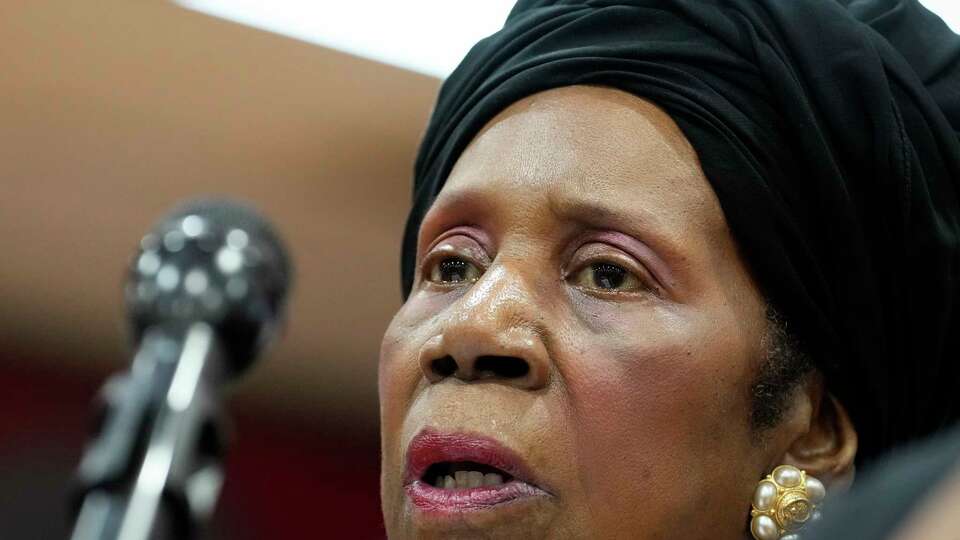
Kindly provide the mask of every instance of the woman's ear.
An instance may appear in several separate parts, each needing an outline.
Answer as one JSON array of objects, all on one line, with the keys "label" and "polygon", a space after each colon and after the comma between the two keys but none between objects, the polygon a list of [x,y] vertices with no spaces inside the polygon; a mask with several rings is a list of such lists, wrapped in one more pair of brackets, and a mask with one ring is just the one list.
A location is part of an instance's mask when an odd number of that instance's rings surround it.
[{"label": "woman's ear", "polygon": [[791,444],[784,457],[784,462],[804,470],[820,480],[830,490],[846,490],[852,482],[855,468],[854,462],[858,446],[858,440],[855,428],[844,406],[831,394],[825,390],[820,378],[806,387],[812,407],[808,431],[799,435]]}]

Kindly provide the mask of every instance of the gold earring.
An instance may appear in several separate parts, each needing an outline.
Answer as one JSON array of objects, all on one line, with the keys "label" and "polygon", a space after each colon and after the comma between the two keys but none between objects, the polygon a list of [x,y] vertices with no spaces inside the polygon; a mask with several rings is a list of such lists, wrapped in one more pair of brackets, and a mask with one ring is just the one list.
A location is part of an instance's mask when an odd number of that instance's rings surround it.
[{"label": "gold earring", "polygon": [[818,507],[826,494],[825,486],[818,480],[804,471],[789,465],[781,465],[758,484],[753,498],[750,529],[755,540],[800,540],[798,532],[806,523],[819,519]]}]

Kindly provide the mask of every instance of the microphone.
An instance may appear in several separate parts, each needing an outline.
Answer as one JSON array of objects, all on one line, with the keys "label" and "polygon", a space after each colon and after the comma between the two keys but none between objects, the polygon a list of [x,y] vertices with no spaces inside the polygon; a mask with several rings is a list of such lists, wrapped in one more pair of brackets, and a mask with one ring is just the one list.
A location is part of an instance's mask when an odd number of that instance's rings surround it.
[{"label": "microphone", "polygon": [[130,370],[110,378],[102,389],[103,409],[95,437],[86,450],[77,472],[78,492],[73,540],[145,540],[149,538],[190,538],[196,535],[213,510],[223,481],[224,421],[220,401],[221,387],[247,370],[280,329],[292,271],[283,243],[267,222],[246,205],[228,200],[206,199],[185,203],[159,222],[140,242],[140,248],[129,268],[125,292],[130,328],[136,347]]}]

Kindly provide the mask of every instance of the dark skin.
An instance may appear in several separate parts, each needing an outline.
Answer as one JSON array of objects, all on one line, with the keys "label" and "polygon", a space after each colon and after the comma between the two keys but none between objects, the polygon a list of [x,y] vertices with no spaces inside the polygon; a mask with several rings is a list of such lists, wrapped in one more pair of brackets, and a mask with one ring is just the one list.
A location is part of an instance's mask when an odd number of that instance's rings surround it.
[{"label": "dark skin", "polygon": [[[492,120],[465,150],[420,228],[414,288],[385,334],[381,351],[382,500],[386,527],[390,538],[744,538],[752,493],[758,480],[780,463],[791,463],[822,479],[829,489],[849,479],[856,450],[856,435],[843,408],[824,391],[821,377],[813,372],[789,395],[786,415],[776,426],[758,434],[750,426],[751,386],[764,359],[768,328],[765,300],[740,256],[717,200],[688,141],[669,116],[653,104],[615,89],[577,86],[546,91],[517,102]],[[412,505],[403,488],[402,474],[409,440],[425,427],[490,436],[522,456],[550,495],[464,513],[454,520],[432,520]],[[477,358],[489,355],[521,359],[530,369],[522,376],[480,377],[474,369]],[[431,361],[448,355],[457,362],[455,374],[438,373]]]}]

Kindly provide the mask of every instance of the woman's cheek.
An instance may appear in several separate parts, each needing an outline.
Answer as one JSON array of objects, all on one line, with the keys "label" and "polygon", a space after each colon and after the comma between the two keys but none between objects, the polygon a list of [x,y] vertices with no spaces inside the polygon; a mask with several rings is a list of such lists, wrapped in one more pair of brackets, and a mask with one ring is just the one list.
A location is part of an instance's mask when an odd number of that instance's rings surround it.
[{"label": "woman's cheek", "polygon": [[700,351],[694,351],[690,344],[696,340],[697,328],[674,310],[635,307],[632,312],[619,305],[609,309],[593,309],[590,318],[590,324],[580,328],[576,346],[569,348],[579,352],[562,359],[560,366],[566,387],[581,461],[582,482],[605,500],[630,500],[630,494],[639,489],[650,496],[665,495],[682,462],[690,457],[684,452],[698,446],[690,437],[704,412],[701,394],[710,383]]},{"label": "woman's cheek", "polygon": [[682,342],[665,342],[652,336],[647,335],[629,344],[601,338],[583,348],[589,353],[564,365],[564,376],[575,421],[582,429],[590,431],[589,437],[599,436],[605,439],[624,437],[646,443],[655,441],[676,425],[681,425],[685,416],[696,409],[686,388],[695,382],[695,370],[690,367],[693,359],[688,345]]},{"label": "woman's cheek", "polygon": [[418,361],[419,347],[425,341],[423,323],[411,317],[410,301],[396,314],[385,333],[381,345],[378,369],[378,388],[381,406],[381,418],[385,430],[395,421],[400,421],[407,409],[421,377]]},{"label": "woman's cheek", "polygon": [[[679,310],[646,303],[621,304],[594,300],[576,305],[578,324],[569,326],[567,353],[554,361],[570,389],[573,408],[593,417],[615,410],[645,416],[664,408],[686,390],[685,385],[696,379],[696,369],[700,361],[690,347],[700,330]],[[623,431],[624,425],[610,416],[614,429]]]}]

